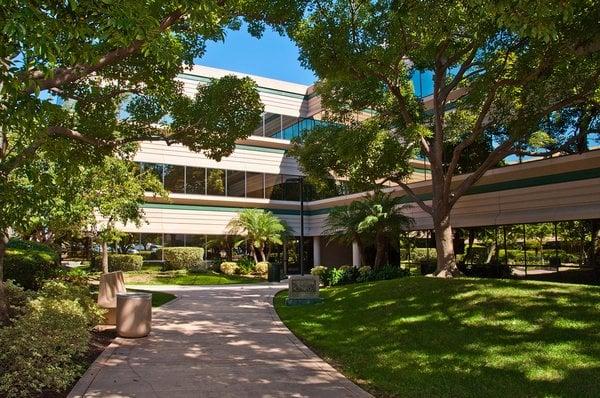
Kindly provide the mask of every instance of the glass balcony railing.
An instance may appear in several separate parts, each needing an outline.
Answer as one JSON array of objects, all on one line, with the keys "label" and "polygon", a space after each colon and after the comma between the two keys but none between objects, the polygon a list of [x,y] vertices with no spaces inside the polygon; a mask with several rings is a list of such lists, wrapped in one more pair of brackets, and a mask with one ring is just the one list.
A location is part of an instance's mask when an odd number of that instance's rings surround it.
[{"label": "glass balcony railing", "polygon": [[252,135],[286,140],[290,140],[297,137],[310,130],[326,122],[309,118],[302,118],[270,113],[264,113],[261,124],[255,130]]}]

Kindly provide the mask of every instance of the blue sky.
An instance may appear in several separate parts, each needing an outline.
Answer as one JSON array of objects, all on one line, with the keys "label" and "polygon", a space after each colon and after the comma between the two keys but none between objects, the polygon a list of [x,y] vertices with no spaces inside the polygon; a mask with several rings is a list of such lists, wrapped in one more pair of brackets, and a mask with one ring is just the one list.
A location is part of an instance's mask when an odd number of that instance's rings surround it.
[{"label": "blue sky", "polygon": [[195,60],[196,63],[207,66],[245,73],[302,84],[312,84],[316,79],[312,71],[303,68],[298,60],[298,50],[294,43],[286,36],[282,36],[268,28],[260,39],[251,36],[243,27],[238,31],[228,31],[224,42],[212,42],[208,43],[205,55],[201,58]]},{"label": "blue sky", "polygon": [[[315,82],[316,78],[313,72],[301,66],[298,59],[299,51],[295,44],[286,36],[282,36],[268,28],[260,39],[251,36],[244,27],[237,31],[228,30],[224,42],[209,42],[204,57],[194,60],[197,64],[276,79],[297,83],[309,85]],[[417,93],[422,96],[430,95],[432,91],[431,73],[425,72],[421,76],[416,75],[413,79]]]}]

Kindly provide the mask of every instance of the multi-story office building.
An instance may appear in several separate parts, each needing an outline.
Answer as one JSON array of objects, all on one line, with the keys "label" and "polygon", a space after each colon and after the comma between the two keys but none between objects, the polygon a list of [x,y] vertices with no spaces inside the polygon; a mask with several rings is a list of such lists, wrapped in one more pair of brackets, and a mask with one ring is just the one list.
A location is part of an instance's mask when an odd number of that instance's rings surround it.
[{"label": "multi-story office building", "polygon": [[[300,235],[300,171],[296,160],[286,155],[290,139],[320,123],[321,109],[319,97],[314,94],[313,87],[252,76],[256,82],[264,108],[263,120],[250,137],[238,142],[232,155],[217,162],[177,144],[169,146],[161,142],[144,142],[135,158],[142,168],[154,170],[171,193],[168,202],[148,195],[144,209],[146,222],[138,228],[133,225],[122,226],[123,230],[130,232],[134,242],[164,246],[206,246],[209,259],[231,249],[224,238],[229,221],[243,208],[267,208],[288,223],[296,235]],[[458,227],[595,218],[600,214],[600,152],[593,152],[525,163],[492,170],[464,197],[460,199],[453,213],[453,223]],[[304,235],[308,238],[305,245],[309,264],[349,264],[358,262],[356,250],[334,243],[328,244],[322,236],[328,209],[360,198],[364,194],[347,192],[341,180],[332,192],[316,197],[307,189]],[[189,94],[193,94],[198,84],[233,72],[197,66],[179,77]],[[414,160],[415,171],[411,178],[413,189],[425,198],[430,194],[428,164],[422,160]],[[406,210],[415,221],[415,229],[431,229],[431,219],[416,206],[407,205]],[[291,241],[286,247],[291,254],[281,253],[282,257],[290,257],[290,268],[294,262],[297,241]],[[389,187],[398,195],[405,195],[398,187]]]}]

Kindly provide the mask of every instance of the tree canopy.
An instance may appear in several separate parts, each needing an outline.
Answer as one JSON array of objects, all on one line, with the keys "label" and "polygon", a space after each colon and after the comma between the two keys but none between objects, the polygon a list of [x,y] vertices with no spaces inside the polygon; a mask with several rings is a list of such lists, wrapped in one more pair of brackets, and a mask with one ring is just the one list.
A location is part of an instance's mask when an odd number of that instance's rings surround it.
[{"label": "tree canopy", "polygon": [[[137,150],[137,142],[145,140],[179,143],[217,160],[231,153],[237,140],[249,136],[259,122],[263,107],[252,79],[227,76],[199,86],[196,95],[187,96],[178,75],[204,54],[206,41],[222,39],[227,28],[238,29],[245,23],[252,34],[259,36],[267,24],[276,24],[279,31],[301,15],[302,5],[284,1],[242,0],[230,2],[218,0],[180,1],[150,0],[146,1],[74,0],[61,2],[8,0],[3,3],[0,12],[0,162],[0,265],[0,281],[2,276],[2,257],[10,229],[23,227],[39,217],[42,209],[51,209],[65,198],[65,179],[80,168],[102,163],[107,154],[127,158]],[[6,315],[3,284],[0,282],[0,323]]]},{"label": "tree canopy", "polygon": [[[322,127],[304,137],[305,145],[296,147],[295,153],[308,174],[321,168],[330,173],[373,182],[390,180],[402,187],[414,202],[433,219],[438,257],[438,274],[448,276],[458,272],[453,255],[450,213],[454,205],[489,169],[498,165],[509,155],[563,151],[597,126],[597,106],[600,100],[600,4],[593,0],[525,2],[515,0],[493,1],[387,1],[326,0],[311,2],[302,20],[288,30],[299,46],[303,64],[315,71],[320,79],[317,89],[328,118],[337,123]],[[419,152],[430,162],[432,177],[432,201],[426,202],[412,191],[406,180],[412,170],[405,158]],[[429,71],[433,77],[433,94],[425,98],[417,97],[411,79],[418,71]],[[460,172],[472,173],[458,184],[453,177]]]}]

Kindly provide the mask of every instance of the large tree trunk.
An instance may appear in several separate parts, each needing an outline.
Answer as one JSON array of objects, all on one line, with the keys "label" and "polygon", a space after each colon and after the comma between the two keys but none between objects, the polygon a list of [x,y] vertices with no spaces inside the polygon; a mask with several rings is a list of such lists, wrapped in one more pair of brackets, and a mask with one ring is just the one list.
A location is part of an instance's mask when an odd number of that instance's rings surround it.
[{"label": "large tree trunk", "polygon": [[109,271],[109,267],[108,260],[109,262],[108,255],[108,246],[107,242],[103,242],[102,245],[102,272],[106,275]]},{"label": "large tree trunk", "polygon": [[7,324],[9,320],[8,309],[8,305],[7,298],[4,281],[4,260],[5,256],[6,246],[8,242],[8,234],[4,232],[0,232],[0,325]]},{"label": "large tree trunk", "polygon": [[449,214],[439,220],[434,221],[434,225],[437,256],[437,267],[435,275],[439,277],[453,277],[461,274],[457,266],[454,253],[452,229],[449,218]]},{"label": "large tree trunk", "polygon": [[261,260],[262,262],[266,261],[266,258],[265,254],[264,249],[265,248],[261,247],[259,249],[260,257],[261,255]]}]

